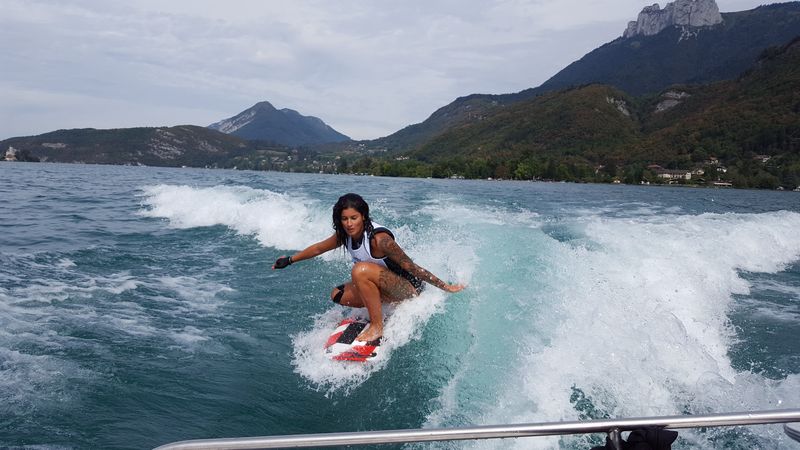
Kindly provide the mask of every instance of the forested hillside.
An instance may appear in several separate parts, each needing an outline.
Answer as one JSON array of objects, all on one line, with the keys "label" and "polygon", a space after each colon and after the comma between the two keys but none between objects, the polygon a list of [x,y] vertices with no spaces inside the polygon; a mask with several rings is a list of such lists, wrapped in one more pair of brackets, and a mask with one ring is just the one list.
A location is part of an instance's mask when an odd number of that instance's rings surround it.
[{"label": "forested hillside", "polygon": [[695,86],[674,86],[654,96],[632,97],[613,87],[594,84],[548,94],[509,106],[478,122],[455,127],[398,158],[386,159],[365,158],[349,165],[351,171],[411,176],[538,179],[581,181],[667,182],[668,178],[659,176],[662,170],[680,170],[693,173],[693,183],[726,181],[740,187],[796,187],[800,181],[800,40],[795,40],[783,47],[768,49],[752,69],[735,80]]}]

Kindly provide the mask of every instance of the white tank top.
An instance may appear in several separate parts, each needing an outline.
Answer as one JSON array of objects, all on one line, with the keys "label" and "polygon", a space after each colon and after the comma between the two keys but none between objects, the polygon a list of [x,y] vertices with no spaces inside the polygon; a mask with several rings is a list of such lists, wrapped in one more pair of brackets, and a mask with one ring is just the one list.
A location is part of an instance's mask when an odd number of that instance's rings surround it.
[{"label": "white tank top", "polygon": [[360,262],[369,262],[378,264],[384,267],[388,267],[386,263],[386,257],[380,258],[374,258],[371,254],[370,242],[373,235],[377,230],[388,232],[393,237],[392,233],[384,227],[373,222],[373,233],[364,233],[363,241],[357,249],[354,249],[352,240],[350,236],[347,237],[346,248],[349,254],[351,255],[353,263]]}]

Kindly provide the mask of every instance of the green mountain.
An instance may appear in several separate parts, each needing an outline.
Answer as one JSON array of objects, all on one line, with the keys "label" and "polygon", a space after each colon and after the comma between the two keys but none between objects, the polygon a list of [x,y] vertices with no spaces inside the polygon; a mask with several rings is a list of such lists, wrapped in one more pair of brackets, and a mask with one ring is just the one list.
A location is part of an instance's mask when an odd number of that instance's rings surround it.
[{"label": "green mountain", "polygon": [[394,151],[399,150],[407,150],[423,143],[435,137],[447,129],[480,121],[492,113],[494,109],[502,105],[503,101],[489,95],[476,94],[465,97],[460,97],[455,101],[437,110],[427,119],[421,123],[410,125],[391,135],[368,142],[369,147],[383,148]]},{"label": "green mountain", "polygon": [[783,47],[767,51],[754,67],[735,81],[717,83],[703,87],[691,87],[685,91],[691,96],[670,110],[660,113],[651,112],[641,123],[645,137],[637,148],[632,148],[627,157],[630,161],[651,161],[682,168],[695,166],[713,156],[732,169],[725,178],[741,186],[758,187],[773,187],[779,185],[794,187],[800,185],[800,37]]},{"label": "green mountain", "polygon": [[200,167],[222,163],[229,159],[254,150],[253,145],[239,138],[197,126],[186,125],[173,127],[147,128],[109,129],[104,130],[88,129],[61,130],[30,137],[18,137],[0,141],[0,149],[4,152],[11,148],[33,160],[57,162],[97,164],[119,164],[163,166],[193,166]]},{"label": "green mountain", "polygon": [[460,127],[452,128],[431,140],[410,155],[421,160],[431,162],[458,156],[470,158],[504,158],[530,154],[555,156],[583,154],[587,152],[600,152],[626,145],[638,137],[638,126],[625,105],[618,109],[618,104],[626,105],[630,102],[625,94],[615,88],[599,85],[590,86],[552,93],[505,107],[484,120]]},{"label": "green mountain", "polygon": [[[411,158],[433,166],[434,177],[458,173],[472,178],[485,176],[604,181],[616,177],[632,182],[644,180],[647,166],[658,165],[666,169],[703,170],[715,169],[704,178],[729,180],[740,186],[762,187],[795,186],[800,183],[800,38],[783,47],[767,50],[753,68],[737,79],[704,85],[674,86],[654,96],[631,97],[615,87],[594,84],[547,94],[506,106],[481,121],[451,128],[408,154]],[[721,164],[725,172],[706,166]]]},{"label": "green mountain", "polygon": [[493,95],[477,94],[459,98],[435,112],[423,122],[409,126],[391,135],[369,142],[369,146],[402,152],[418,148],[434,137],[450,128],[479,122],[513,104],[553,91],[594,83],[607,84],[632,95],[653,94],[675,84],[706,83],[735,78],[755,63],[760,53],[768,47],[783,45],[800,33],[800,1],[758,7],[753,10],[722,14],[723,23],[709,27],[670,26],[654,36],[621,37],[596,49],[563,69],[540,86],[512,94]]}]

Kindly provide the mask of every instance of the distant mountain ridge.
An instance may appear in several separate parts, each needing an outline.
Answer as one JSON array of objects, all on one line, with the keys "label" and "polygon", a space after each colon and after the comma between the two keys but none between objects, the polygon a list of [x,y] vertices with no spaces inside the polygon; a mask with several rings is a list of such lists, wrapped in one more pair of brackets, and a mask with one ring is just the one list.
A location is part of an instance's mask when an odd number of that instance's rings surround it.
[{"label": "distant mountain ridge", "polygon": [[304,116],[296,111],[286,108],[278,110],[270,102],[262,101],[233,117],[211,124],[208,128],[249,140],[269,141],[276,144],[289,146],[321,144],[326,143],[349,141],[349,137],[338,132],[318,118],[311,116]]},{"label": "distant mountain ridge", "polygon": [[118,164],[177,167],[184,166],[202,167],[208,165],[215,165],[236,156],[253,151],[254,147],[245,140],[202,127],[189,125],[171,127],[110,129],[78,129],[54,131],[36,136],[11,138],[0,142],[0,148],[5,151],[10,148],[27,155],[33,159],[45,162],[82,163],[91,164]]},{"label": "distant mountain ridge", "polygon": [[674,84],[699,84],[735,78],[754,64],[764,49],[785,44],[800,34],[800,1],[758,7],[752,10],[722,14],[723,21],[717,25],[697,27],[672,25],[651,36],[641,35],[621,37],[598,48],[572,63],[539,86],[511,94],[474,94],[458,98],[451,103],[440,108],[423,122],[408,126],[388,136],[372,141],[370,146],[386,148],[391,151],[402,152],[417,149],[434,137],[452,128],[477,123],[511,105],[550,92],[595,83],[608,85],[632,95],[655,94]]}]

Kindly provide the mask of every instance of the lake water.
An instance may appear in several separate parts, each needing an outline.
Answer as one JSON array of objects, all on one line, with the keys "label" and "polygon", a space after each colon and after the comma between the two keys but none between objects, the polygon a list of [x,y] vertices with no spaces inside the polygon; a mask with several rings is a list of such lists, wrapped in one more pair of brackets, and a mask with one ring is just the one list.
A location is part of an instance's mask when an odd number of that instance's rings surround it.
[{"label": "lake water", "polygon": [[[576,184],[413,179],[138,167],[0,163],[0,447],[40,449],[144,449],[183,439],[535,422],[655,415],[694,414],[800,407],[800,193]],[[325,361],[320,348],[333,323],[349,311],[329,301],[330,289],[349,278],[350,263],[341,250],[277,271],[269,270],[274,259],[331,235],[331,205],[345,192],[359,192],[370,204],[374,220],[392,229],[399,243],[415,261],[444,279],[468,284],[467,290],[450,296],[430,286],[420,297],[397,306],[387,322],[383,359],[373,364],[344,364]],[[794,446],[777,425],[682,431],[674,448],[773,449]],[[602,436],[408,445],[412,448],[584,448],[601,443]]]}]

